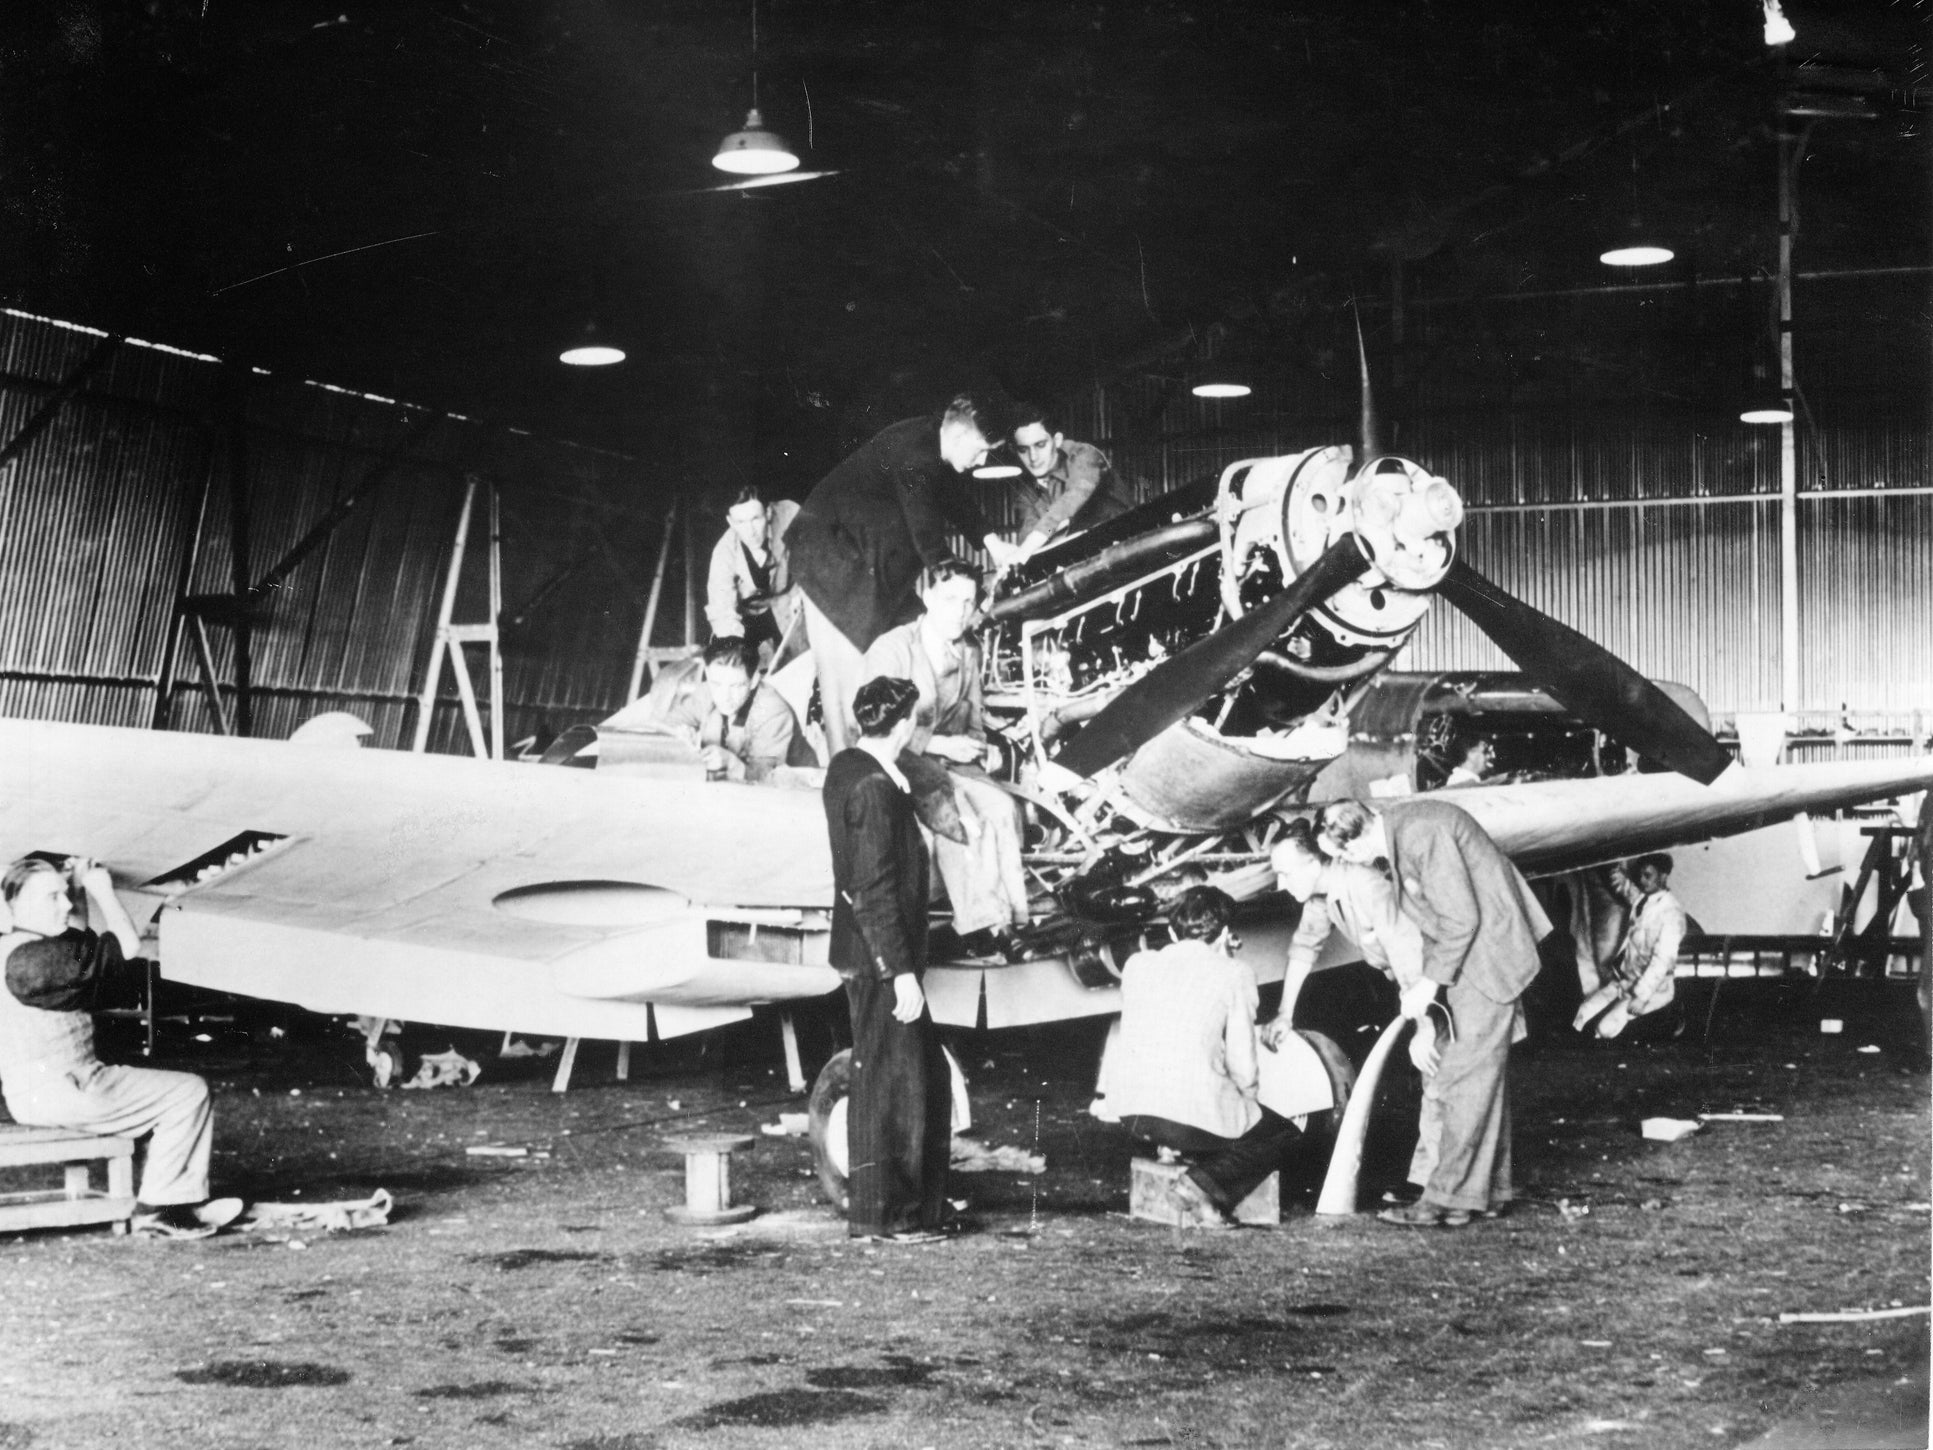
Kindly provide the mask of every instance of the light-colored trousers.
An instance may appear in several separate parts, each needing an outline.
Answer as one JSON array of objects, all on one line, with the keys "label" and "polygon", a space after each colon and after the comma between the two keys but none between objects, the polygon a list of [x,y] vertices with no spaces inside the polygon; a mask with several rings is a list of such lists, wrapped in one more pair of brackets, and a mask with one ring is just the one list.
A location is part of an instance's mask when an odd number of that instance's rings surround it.
[{"label": "light-colored trousers", "polygon": [[1024,926],[1029,922],[1027,888],[1022,862],[1017,802],[993,783],[973,776],[950,772],[962,821],[968,823],[969,841],[963,845],[938,834],[933,837],[935,864],[948,893],[956,931],[963,934],[984,929]]},{"label": "light-colored trousers", "polygon": [[56,1127],[100,1135],[149,1136],[146,1143],[138,1199],[147,1207],[201,1203],[209,1197],[209,1169],[212,1141],[212,1106],[206,1081],[193,1074],[127,1066],[97,1065],[79,1086],[65,1074],[32,1084],[26,1091],[9,1090],[5,1101],[16,1121],[33,1126]]},{"label": "light-colored trousers", "polygon": [[824,729],[830,756],[856,743],[859,734],[853,716],[853,698],[859,687],[868,681],[863,668],[864,653],[801,591],[807,645],[810,649],[819,686]]},{"label": "light-colored trousers", "polygon": [[1505,1205],[1514,1195],[1511,1178],[1511,1129],[1508,1096],[1508,1058],[1518,1017],[1517,1003],[1495,1003],[1470,986],[1461,982],[1448,988],[1447,996],[1455,1027],[1454,1040],[1445,1044],[1435,1082],[1438,1106],[1436,1161],[1424,1186],[1423,1202],[1441,1208],[1480,1210]]}]

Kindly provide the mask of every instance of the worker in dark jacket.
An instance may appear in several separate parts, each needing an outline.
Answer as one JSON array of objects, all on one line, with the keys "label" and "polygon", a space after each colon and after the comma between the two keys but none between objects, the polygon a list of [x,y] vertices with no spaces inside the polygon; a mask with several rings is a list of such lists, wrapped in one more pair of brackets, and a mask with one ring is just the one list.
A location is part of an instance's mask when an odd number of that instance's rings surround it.
[{"label": "worker in dark jacket", "polygon": [[1014,557],[1014,547],[997,536],[961,489],[958,477],[982,465],[997,434],[987,405],[967,394],[954,399],[941,416],[907,419],[886,428],[829,472],[806,497],[787,534],[793,579],[802,592],[808,642],[814,654],[829,754],[853,744],[852,697],[863,675],[862,655],[879,635],[920,615],[917,581],[923,567],[937,564],[955,552],[946,538],[949,523],[971,540],[980,540],[998,565]]},{"label": "worker in dark jacket", "polygon": [[928,1015],[921,980],[926,960],[927,861],[906,780],[895,762],[912,738],[917,690],[908,680],[882,677],[864,683],[853,702],[860,741],[831,760],[823,790],[835,884],[829,960],[844,980],[852,1019],[852,1069],[848,1109],[849,1235],[921,1242],[933,1238],[943,1222],[950,1143],[951,1103],[949,1071]]}]

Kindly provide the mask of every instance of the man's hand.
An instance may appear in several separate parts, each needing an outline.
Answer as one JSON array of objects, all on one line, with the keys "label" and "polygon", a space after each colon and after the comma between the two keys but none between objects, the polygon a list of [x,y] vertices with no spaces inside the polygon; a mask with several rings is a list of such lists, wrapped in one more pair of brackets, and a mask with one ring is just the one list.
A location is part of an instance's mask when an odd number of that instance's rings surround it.
[{"label": "man's hand", "polygon": [[1420,978],[1402,990],[1400,1011],[1402,1016],[1418,1022],[1423,1021],[1430,1007],[1436,999],[1437,983],[1427,978]]},{"label": "man's hand", "polygon": [[1020,562],[1024,555],[1020,547],[1001,538],[997,534],[989,533],[983,539],[984,548],[998,570],[1005,570]]},{"label": "man's hand", "polygon": [[1259,1039],[1263,1047],[1271,1051],[1277,1051],[1288,1036],[1291,1029],[1285,1016],[1279,1016],[1260,1026],[1258,1033]]},{"label": "man's hand", "polygon": [[903,1024],[910,1024],[918,1020],[925,1008],[925,999],[919,979],[911,973],[903,973],[894,977],[895,1005],[892,1016]]},{"label": "man's hand", "polygon": [[1408,1047],[1410,1059],[1420,1073],[1426,1078],[1434,1076],[1440,1065],[1441,1053],[1437,1043],[1433,1025],[1426,1017],[1418,1023]]},{"label": "man's hand", "polygon": [[950,736],[934,735],[926,746],[924,753],[960,764],[976,764],[983,758],[987,747],[982,743],[967,736]]},{"label": "man's hand", "polygon": [[100,864],[87,858],[75,857],[69,859],[67,863],[70,880],[84,889],[89,895],[98,897],[103,893],[111,894],[113,890],[111,874]]},{"label": "man's hand", "polygon": [[722,746],[715,744],[707,744],[700,748],[700,756],[707,775],[714,778],[724,778],[728,776],[730,763],[733,758]]}]

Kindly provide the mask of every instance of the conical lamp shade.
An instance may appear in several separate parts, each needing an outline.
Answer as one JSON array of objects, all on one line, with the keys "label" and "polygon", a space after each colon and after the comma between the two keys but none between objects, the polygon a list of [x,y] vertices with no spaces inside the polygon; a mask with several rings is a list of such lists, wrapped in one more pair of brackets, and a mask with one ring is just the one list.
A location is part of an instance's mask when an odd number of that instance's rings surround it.
[{"label": "conical lamp shade", "polygon": [[748,112],[744,128],[726,136],[712,161],[717,169],[736,174],[755,175],[774,174],[794,170],[800,165],[800,159],[781,136],[765,128],[760,112],[755,107]]}]

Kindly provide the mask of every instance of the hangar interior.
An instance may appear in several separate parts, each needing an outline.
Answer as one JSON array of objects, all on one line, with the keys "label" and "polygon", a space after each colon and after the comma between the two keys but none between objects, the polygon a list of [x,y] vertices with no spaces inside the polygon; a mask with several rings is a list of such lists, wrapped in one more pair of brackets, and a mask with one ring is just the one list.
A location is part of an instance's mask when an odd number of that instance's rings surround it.
[{"label": "hangar interior", "polygon": [[[1581,987],[1561,939],[1540,980],[1569,990],[1512,1068],[1521,1194],[1451,1235],[1376,1224],[1420,1137],[1424,1081],[1389,1052],[1396,988],[1341,948],[1304,1001],[1312,1152],[1285,1167],[1272,1231],[1216,1235],[1129,1219],[1136,1144],[1092,1111],[1125,953],[1167,929],[1082,920],[1029,960],[934,974],[931,1014],[972,1073],[974,1132],[1001,1170],[952,1179],[973,1230],[928,1248],[851,1240],[830,1128],[846,1079],[804,1097],[801,1067],[844,1041],[816,795],[472,762],[488,715],[518,756],[624,705],[645,666],[703,644],[702,572],[738,488],[798,500],[867,438],[970,387],[1050,404],[1144,505],[1254,459],[1378,437],[1461,494],[1460,554],[1502,588],[1703,703],[1724,752],[1778,735],[1791,765],[1933,772],[1933,176],[1926,129],[1929,0],[986,0],[8,0],[0,6],[0,678],[0,813],[21,850],[90,840],[155,923],[166,988],[196,1006],[157,1023],[155,984],[102,1038],[207,1076],[216,1102],[215,1185],[278,1211],[182,1257],[89,1232],[6,1232],[0,1333],[0,1444],[568,1446],[1147,1444],[1491,1447],[1740,1445],[1787,1417],[1926,1427],[1927,1009],[1933,913],[1921,909],[1917,960],[1881,931],[1884,972],[1822,972],[1818,901],[1860,875],[1868,819],[1784,825],[1722,863],[1682,844],[1677,879],[1712,936],[1681,960],[1683,1032],[1640,1045],[1569,1030]],[[1406,644],[1382,708],[1394,734],[1445,692],[1529,714],[1501,647],[1445,606]],[[1248,945],[1281,972],[1291,929],[1259,815],[1154,840],[1164,870],[1249,872]],[[127,1220],[131,1149],[109,1166],[112,1204],[49,1187],[44,1225]],[[336,710],[368,722],[371,750],[323,758],[268,743]],[[768,129],[801,165],[750,181],[711,164],[724,138]],[[676,1218],[698,1169],[755,1219],[713,1234]],[[450,1085],[475,1076],[448,1023],[499,1052],[471,1091],[386,1093],[409,1064]],[[1346,1210],[1318,1216],[1330,1148],[1360,1102]],[[1895,935],[1911,922],[1904,828],[1886,844]],[[1683,809],[1694,781],[1622,778],[1538,787],[1634,786]],[[1760,982],[1723,935],[1781,932]],[[592,336],[625,354],[611,367],[563,367],[560,349]],[[1640,239],[1672,254],[1639,269],[1600,258]],[[1395,1070],[1347,1103],[1356,1070],[1380,1049]],[[1548,835],[1599,823],[1583,805],[1535,824]],[[1770,390],[1787,421],[1742,421]],[[976,495],[1010,524],[1005,483]]]}]

